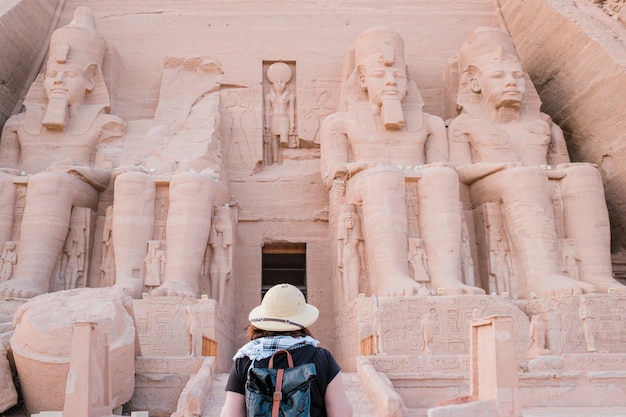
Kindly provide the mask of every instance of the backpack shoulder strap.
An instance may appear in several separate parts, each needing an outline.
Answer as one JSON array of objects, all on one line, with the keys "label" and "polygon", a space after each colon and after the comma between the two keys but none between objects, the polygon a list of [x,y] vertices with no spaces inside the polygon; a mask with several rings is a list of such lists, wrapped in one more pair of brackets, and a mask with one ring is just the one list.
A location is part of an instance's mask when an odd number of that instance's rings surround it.
[{"label": "backpack shoulder strap", "polygon": [[275,392],[273,393],[272,410],[272,417],[279,417],[280,404],[282,400],[282,385],[284,372],[284,368],[280,368],[277,370],[276,381]]},{"label": "backpack shoulder strap", "polygon": [[274,361],[274,357],[280,353],[286,354],[288,363],[289,368],[293,368],[294,366],[292,357],[289,351],[285,350],[277,350],[270,358],[268,368],[274,368],[273,361]]},{"label": "backpack shoulder strap", "polygon": [[[280,404],[282,400],[282,385],[284,373],[284,368],[277,368],[276,380],[272,403],[272,417],[278,417],[280,408]],[[271,357],[269,363],[268,368],[274,368],[274,357],[279,354],[286,354],[289,368],[293,368],[294,365],[292,357],[289,351],[285,350],[277,350]],[[303,363],[308,363],[318,350],[317,347],[311,346],[303,357]]]},{"label": "backpack shoulder strap", "polygon": [[[273,394],[272,409],[272,417],[278,417],[280,408],[280,404],[282,400],[282,385],[284,373],[284,368],[278,368],[276,376],[275,390]],[[286,350],[279,350],[273,354],[270,359],[268,368],[273,368],[274,366],[273,362],[275,356],[282,353],[282,354],[286,354],[289,368],[294,368],[293,361],[291,354]]]}]

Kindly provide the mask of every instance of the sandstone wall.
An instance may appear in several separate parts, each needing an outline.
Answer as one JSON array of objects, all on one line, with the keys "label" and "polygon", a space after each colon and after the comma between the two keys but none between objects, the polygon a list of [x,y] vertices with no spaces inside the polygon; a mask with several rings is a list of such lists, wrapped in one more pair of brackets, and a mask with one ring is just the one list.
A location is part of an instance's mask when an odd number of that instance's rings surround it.
[{"label": "sandstone wall", "polygon": [[47,41],[51,28],[56,22],[57,10],[60,0],[7,0],[0,3],[0,49],[2,56],[0,60],[0,125],[3,125],[7,118],[12,114],[17,103],[39,70],[43,57],[47,49]]}]

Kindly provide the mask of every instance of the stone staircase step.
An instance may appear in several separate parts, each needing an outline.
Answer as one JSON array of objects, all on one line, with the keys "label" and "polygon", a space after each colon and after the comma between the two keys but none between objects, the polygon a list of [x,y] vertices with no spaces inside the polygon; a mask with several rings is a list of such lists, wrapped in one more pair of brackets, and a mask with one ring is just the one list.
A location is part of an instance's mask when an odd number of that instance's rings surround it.
[{"label": "stone staircase step", "polygon": [[215,374],[215,375],[212,381],[208,396],[205,405],[205,409],[202,417],[219,417],[225,398],[226,394],[224,389],[229,375],[226,373]]},{"label": "stone staircase step", "polygon": [[523,417],[622,417],[626,416],[626,407],[533,407],[523,409]]},{"label": "stone staircase step", "polygon": [[371,402],[369,396],[363,387],[357,374],[355,373],[342,373],[344,386],[345,387],[347,396],[353,407],[354,413],[354,417],[385,417],[383,416],[376,416],[374,406]]}]

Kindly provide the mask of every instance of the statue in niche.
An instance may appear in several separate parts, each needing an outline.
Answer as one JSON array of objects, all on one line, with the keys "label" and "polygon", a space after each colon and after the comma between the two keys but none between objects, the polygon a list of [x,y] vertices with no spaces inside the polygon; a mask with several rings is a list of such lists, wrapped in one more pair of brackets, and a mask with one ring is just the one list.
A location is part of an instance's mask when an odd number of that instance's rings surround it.
[{"label": "statue in niche", "polygon": [[112,243],[112,218],[113,206],[108,206],[106,209],[103,229],[102,242],[102,251],[100,271],[101,271],[101,287],[109,287],[114,285],[115,279],[114,272],[115,274],[114,265],[114,257]]},{"label": "statue in niche", "polygon": [[0,282],[9,281],[12,277],[14,268],[17,263],[16,242],[14,241],[6,241],[0,258]]},{"label": "statue in niche", "polygon": [[65,242],[63,256],[61,262],[61,277],[65,284],[65,289],[70,289],[77,288],[78,281],[84,276],[85,268],[86,243],[84,227],[71,227]]},{"label": "statue in niche", "polygon": [[550,352],[546,347],[546,338],[547,326],[542,316],[538,314],[535,314],[531,316],[529,332],[531,343],[529,350],[527,354],[527,358],[533,358],[539,356],[551,354]]},{"label": "statue in niche", "polygon": [[461,223],[458,178],[453,169],[446,166],[448,148],[444,123],[440,118],[423,112],[423,103],[414,82],[408,76],[404,59],[404,42],[398,34],[385,28],[375,27],[360,35],[345,62],[345,76],[342,81],[344,109],[326,118],[320,130],[322,175],[324,183],[334,196],[332,188],[338,179],[346,182],[346,190],[343,202],[362,206],[361,225],[365,241],[367,266],[372,294],[382,295],[427,295],[431,291],[424,285],[413,280],[409,272],[407,231],[408,227],[405,184],[407,178],[416,178],[419,199],[419,231],[428,258],[431,286],[446,289],[446,294],[483,293],[481,289],[464,285],[460,279],[461,267],[460,261]]},{"label": "statue in niche", "polygon": [[161,280],[165,270],[166,260],[165,250],[162,247],[162,242],[158,240],[150,240],[148,243],[148,252],[145,259],[145,274],[144,285],[148,287],[157,287],[161,284]]},{"label": "statue in niche", "polygon": [[365,265],[364,261],[363,238],[361,231],[359,218],[355,206],[351,204],[342,205],[338,219],[337,232],[337,252],[338,268],[340,273],[344,298],[344,302],[348,303],[358,297],[360,277]]},{"label": "statue in niche", "polygon": [[413,237],[409,237],[409,263],[411,275],[416,282],[429,282],[428,263],[428,258],[423,246],[420,238]]},{"label": "statue in niche", "polygon": [[510,279],[513,268],[510,254],[510,250],[502,230],[499,225],[491,224],[488,228],[488,245],[489,251],[488,264],[489,272],[489,293],[496,294],[510,293]]},{"label": "statue in niche", "polygon": [[[326,117],[335,112],[335,109],[330,106],[329,102],[331,99],[331,94],[327,89],[321,92],[316,100],[314,107],[305,112],[304,117],[305,121],[312,132],[308,135],[312,143],[319,145],[319,132],[321,124]],[[303,134],[302,131],[302,127],[300,127],[299,135],[302,139]],[[300,101],[300,105],[302,105],[302,101]]]},{"label": "statue in niche", "polygon": [[[525,277],[525,281],[519,285],[521,297],[528,297],[533,293],[539,296],[589,293],[619,287],[618,292],[626,294],[626,288],[612,278],[609,222],[601,178],[597,168],[591,164],[570,162],[562,130],[540,111],[538,99],[533,104],[526,93],[527,79],[512,41],[508,35],[496,28],[482,28],[475,31],[470,40],[463,45],[459,60],[460,81],[457,102],[461,113],[450,123],[449,132],[451,160],[455,163],[460,180],[469,186],[473,206],[490,202],[501,203],[503,220],[507,228],[512,253],[523,270],[516,272],[515,277]],[[564,237],[573,239],[580,255],[581,282],[562,274],[558,252],[558,238],[551,196],[551,181],[559,181],[564,210]]]},{"label": "statue in niche", "polygon": [[578,313],[583,325],[583,333],[587,352],[598,352],[598,350],[595,346],[595,336],[594,319],[585,298],[581,296],[579,299],[579,308]]},{"label": "statue in niche", "polygon": [[[135,136],[126,138],[127,153],[135,158],[123,161],[125,165],[119,168],[114,187],[113,232],[116,284],[136,299],[140,297],[144,286],[142,271],[147,252],[146,242],[154,239],[156,215],[157,184],[169,184],[166,208],[161,206],[163,216],[166,212],[164,244],[167,259],[161,285],[151,290],[151,295],[162,296],[199,297],[199,282],[205,253],[197,249],[207,247],[211,225],[211,216],[206,214],[207,208],[228,201],[226,178],[221,155],[221,137],[219,129],[219,89],[223,72],[218,61],[208,57],[166,58],[158,104],[154,120],[134,121],[137,125]],[[151,140],[154,146],[149,154],[136,154],[133,145]]]},{"label": "statue in niche", "polygon": [[227,285],[232,276],[233,268],[233,222],[230,207],[227,205],[215,207],[215,211],[209,239],[209,245],[211,249],[211,254],[209,264],[209,277],[211,285],[211,297],[222,303],[225,303],[225,293]]},{"label": "statue in niche", "polygon": [[[0,296],[29,298],[48,291],[50,278],[63,247],[70,223],[72,207],[86,207],[96,211],[99,192],[106,188],[110,180],[110,171],[91,166],[98,145],[123,134],[123,123],[120,118],[109,114],[109,96],[101,69],[108,43],[97,33],[92,10],[83,6],[75,10],[72,22],[66,26],[55,30],[51,38],[45,72],[37,77],[24,100],[25,112],[11,117],[4,126],[0,143],[0,199],[7,203],[2,210],[0,231],[7,231],[6,223],[12,223],[15,192],[11,177],[19,172],[29,176],[26,200],[21,226],[17,265],[11,280],[0,284]],[[0,235],[2,241],[11,240]]]},{"label": "statue in niche", "polygon": [[298,147],[295,136],[295,97],[287,87],[287,83],[291,80],[292,74],[291,68],[285,63],[281,62],[277,62],[270,65],[267,70],[267,77],[271,84],[270,92],[265,95],[265,106],[264,113],[265,115],[264,162],[267,166],[276,163],[280,165],[281,161],[280,147],[287,147],[291,148]]},{"label": "statue in niche", "polygon": [[560,242],[561,256],[562,266],[562,270],[564,274],[576,280],[580,280],[580,273],[579,264],[581,260],[577,253],[574,240],[572,239],[561,239]]},{"label": "statue in niche", "polygon": [[436,328],[436,324],[432,313],[425,313],[421,323],[421,334],[423,339],[422,352],[424,354],[432,354],[432,344]]}]

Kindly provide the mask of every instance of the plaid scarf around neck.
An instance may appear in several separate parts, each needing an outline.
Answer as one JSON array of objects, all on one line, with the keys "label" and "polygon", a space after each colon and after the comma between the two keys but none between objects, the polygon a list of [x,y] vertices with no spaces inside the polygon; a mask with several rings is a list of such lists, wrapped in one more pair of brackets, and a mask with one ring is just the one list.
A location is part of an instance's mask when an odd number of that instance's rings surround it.
[{"label": "plaid scarf around neck", "polygon": [[309,336],[296,338],[289,336],[274,336],[272,337],[263,337],[250,341],[240,348],[233,358],[234,361],[239,358],[248,357],[253,361],[264,359],[269,357],[279,350],[293,350],[308,345],[318,347],[319,341]]}]

